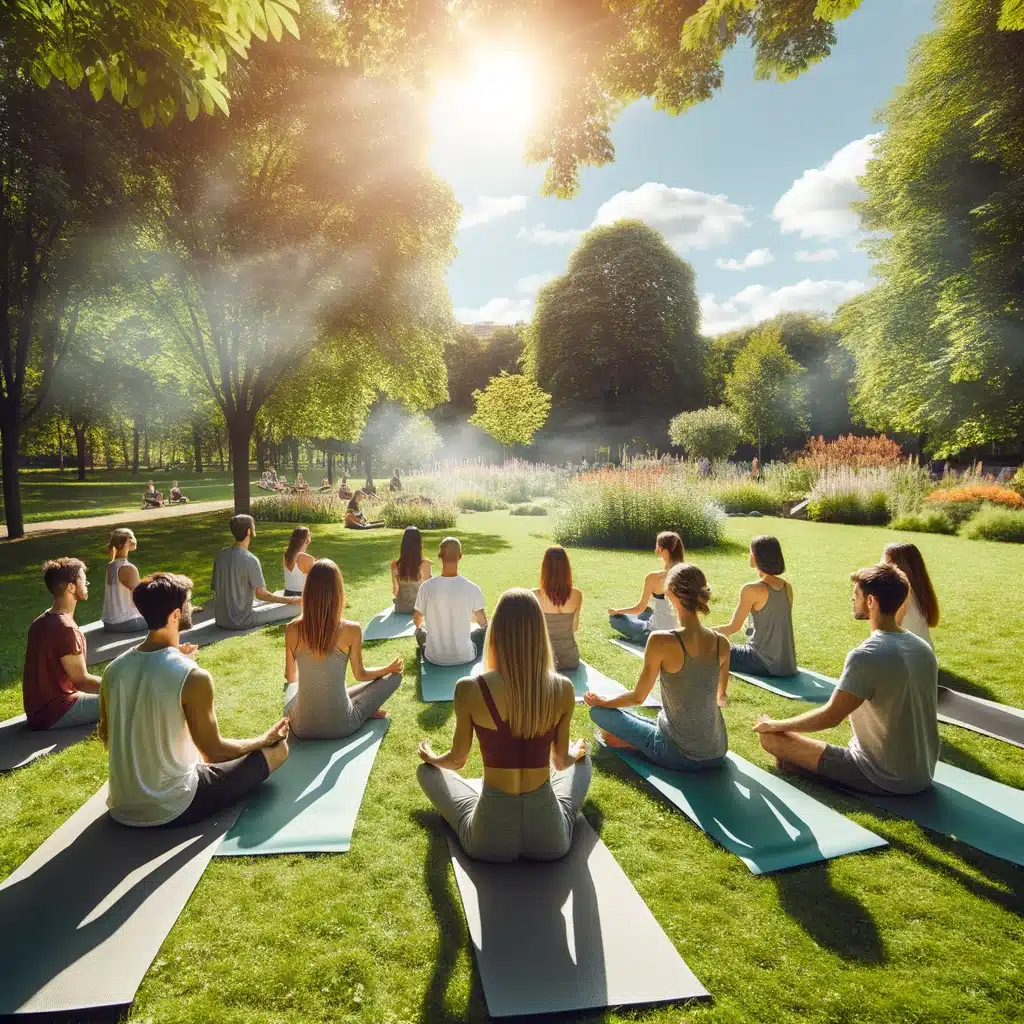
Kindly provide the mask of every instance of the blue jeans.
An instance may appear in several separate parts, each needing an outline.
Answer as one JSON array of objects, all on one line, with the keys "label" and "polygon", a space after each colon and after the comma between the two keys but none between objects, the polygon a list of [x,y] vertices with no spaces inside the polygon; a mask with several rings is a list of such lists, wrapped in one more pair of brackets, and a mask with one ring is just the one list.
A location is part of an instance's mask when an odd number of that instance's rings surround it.
[{"label": "blue jeans", "polygon": [[700,760],[688,757],[680,752],[673,742],[662,731],[657,721],[637,713],[617,708],[591,707],[590,714],[591,720],[603,730],[633,746],[647,760],[661,767],[674,770],[690,771],[720,766],[725,758]]},{"label": "blue jeans", "polygon": [[733,646],[730,649],[730,670],[756,675],[771,675],[767,665],[752,645],[746,644]]},{"label": "blue jeans", "polygon": [[653,613],[648,609],[639,616],[622,614],[609,616],[609,624],[626,639],[644,645],[651,631],[650,622]]}]

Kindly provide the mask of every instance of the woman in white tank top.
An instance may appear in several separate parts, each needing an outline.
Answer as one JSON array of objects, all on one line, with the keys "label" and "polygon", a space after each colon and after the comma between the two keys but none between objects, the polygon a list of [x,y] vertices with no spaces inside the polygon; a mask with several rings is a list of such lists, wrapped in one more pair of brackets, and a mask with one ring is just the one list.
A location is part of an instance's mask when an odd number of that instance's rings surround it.
[{"label": "woman in white tank top", "polygon": [[284,596],[300,596],[305,588],[306,577],[316,560],[306,552],[312,538],[308,527],[301,526],[294,529],[282,561],[285,581]]},{"label": "woman in white tank top", "polygon": [[939,624],[939,605],[924,561],[918,548],[912,543],[900,542],[887,545],[883,552],[882,561],[901,570],[907,578],[910,585],[910,592],[907,599],[896,614],[896,621],[904,629],[915,634],[934,647],[929,630]]},{"label": "woman in white tank top", "polygon": [[646,574],[642,595],[637,604],[630,608],[608,609],[609,624],[627,640],[640,645],[645,644],[648,636],[653,632],[675,629],[677,624],[674,611],[665,595],[665,581],[669,571],[684,560],[685,554],[683,542],[679,535],[666,530],[656,537],[655,553],[662,559],[663,569]]},{"label": "woman in white tank top", "polygon": [[132,600],[132,593],[141,578],[137,569],[126,557],[137,548],[137,542],[132,529],[120,528],[113,531],[108,541],[109,561],[106,568],[102,619],[105,629],[112,632],[135,632],[148,631],[146,622],[138,612]]}]

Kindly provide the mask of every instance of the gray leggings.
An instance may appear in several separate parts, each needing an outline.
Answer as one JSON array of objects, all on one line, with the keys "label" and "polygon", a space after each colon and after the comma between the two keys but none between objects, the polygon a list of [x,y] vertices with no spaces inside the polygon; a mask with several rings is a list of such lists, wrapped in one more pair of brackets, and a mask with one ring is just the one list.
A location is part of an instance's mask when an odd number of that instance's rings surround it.
[{"label": "gray leggings", "polygon": [[[365,723],[401,685],[402,676],[399,672],[390,674],[348,688],[350,711],[347,716],[329,721],[316,721],[311,729],[308,722],[301,731],[293,728],[294,734],[300,739],[329,739],[340,738],[350,735],[362,727]],[[298,684],[288,684],[285,690],[284,715],[291,716],[298,696]]]},{"label": "gray leggings", "polygon": [[79,691],[76,701],[50,729],[74,728],[99,723],[99,695]]},{"label": "gray leggings", "polygon": [[520,858],[542,861],[556,860],[564,856],[570,848],[575,822],[591,782],[592,768],[589,755],[564,771],[553,773],[550,781],[538,789],[522,795],[512,795],[484,783],[480,793],[455,771],[421,763],[417,772],[418,780],[425,794],[456,833],[465,852],[475,859],[496,862],[509,862]]}]

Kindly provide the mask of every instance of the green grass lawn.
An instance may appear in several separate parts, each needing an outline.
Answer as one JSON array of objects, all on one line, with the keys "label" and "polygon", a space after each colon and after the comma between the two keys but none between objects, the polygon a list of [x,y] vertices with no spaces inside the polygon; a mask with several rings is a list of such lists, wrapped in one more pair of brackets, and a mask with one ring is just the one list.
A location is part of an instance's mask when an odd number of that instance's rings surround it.
[{"label": "green grass lawn", "polygon": [[[1020,1021],[1024,1001],[1024,870],[923,830],[808,780],[793,782],[889,841],[888,849],[758,878],[642,785],[614,756],[597,752],[592,790],[583,809],[678,949],[715,998],[708,1005],[611,1012],[572,1019],[647,1022],[922,1024]],[[393,720],[370,779],[349,855],[213,860],[145,980],[132,1012],[132,1020],[170,1022],[482,1021],[487,1018],[440,824],[415,783],[416,745],[425,736],[445,750],[452,725],[450,705],[423,705],[418,699],[412,639],[372,646],[366,662],[380,665],[399,652],[408,658],[404,686],[389,704]],[[782,541],[796,595],[795,614],[800,664],[835,675],[867,627],[850,619],[848,572],[877,559],[890,531],[763,519],[729,521],[727,548],[693,553],[714,589],[713,621],[726,621],[740,585],[750,578],[745,546],[752,534],[774,530]],[[925,554],[944,610],[934,636],[946,680],[971,692],[1024,707],[1020,612],[1006,601],[1024,575],[1024,547],[923,535],[913,537]],[[90,796],[106,777],[105,753],[95,738],[0,779],[0,877],[5,876]],[[0,719],[19,712],[22,639],[29,619],[47,604],[37,567],[48,556],[71,553],[92,561],[92,580],[100,579],[105,531],[84,530],[62,538],[37,538],[1,547]],[[283,628],[205,648],[198,660],[215,674],[221,726],[232,735],[255,735],[280,714],[283,672]],[[577,581],[586,595],[580,641],[582,655],[607,674],[631,685],[640,662],[607,643],[606,607],[635,601],[651,554],[581,550],[572,552]],[[534,584],[551,521],[489,513],[462,517],[464,570],[483,587],[490,609],[503,588]],[[348,533],[336,527],[314,527],[313,554],[335,558],[345,572],[350,615],[365,622],[390,599],[387,563],[398,552],[397,532]],[[208,597],[211,559],[227,536],[224,515],[139,526],[137,561],[142,571],[182,569],[194,578],[199,602]],[[942,725],[944,760],[1024,788],[1024,758],[1018,748]],[[734,750],[770,769],[749,727],[757,711],[788,715],[802,706],[733,680],[726,717]],[[269,585],[281,586],[280,555],[291,527],[260,524],[253,550],[262,558]],[[78,620],[98,618],[103,590],[97,585]],[[593,733],[585,710],[576,710],[574,736]],[[476,751],[466,773],[480,774]],[[644,950],[637,949],[636,970],[644,970]]]}]

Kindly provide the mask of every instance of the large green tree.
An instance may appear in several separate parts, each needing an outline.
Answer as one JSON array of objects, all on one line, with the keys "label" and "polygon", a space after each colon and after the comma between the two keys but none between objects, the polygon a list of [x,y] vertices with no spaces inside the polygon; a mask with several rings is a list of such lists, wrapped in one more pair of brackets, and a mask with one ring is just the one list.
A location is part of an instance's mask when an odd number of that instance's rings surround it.
[{"label": "large green tree", "polygon": [[641,415],[673,412],[699,405],[702,397],[704,342],[699,333],[700,313],[692,267],[675,252],[658,232],[638,221],[623,221],[589,231],[571,256],[566,273],[540,290],[534,318],[527,332],[526,365],[529,373],[547,389],[558,407],[591,411],[625,420]]},{"label": "large green tree", "polygon": [[474,393],[476,411],[469,421],[473,425],[481,428],[504,447],[531,444],[536,433],[546,423],[551,406],[551,396],[542,390],[537,383],[524,375],[503,372],[491,380],[485,389]]},{"label": "large green tree", "polygon": [[865,227],[877,233],[870,244],[879,284],[841,310],[838,320],[845,340],[857,357],[856,409],[870,427],[926,434],[926,448],[943,456],[980,443],[1024,440],[1024,34],[999,30],[999,0],[944,0],[938,29],[922,39],[912,58],[908,80],[885,110],[886,131],[862,181],[869,198],[860,206]]},{"label": "large green tree", "polygon": [[488,337],[480,337],[468,326],[462,325],[445,349],[445,361],[448,377],[449,401],[441,412],[450,415],[470,415],[474,408],[473,392],[485,388],[490,380],[502,372],[517,373],[524,345],[524,325],[500,326]]}]

